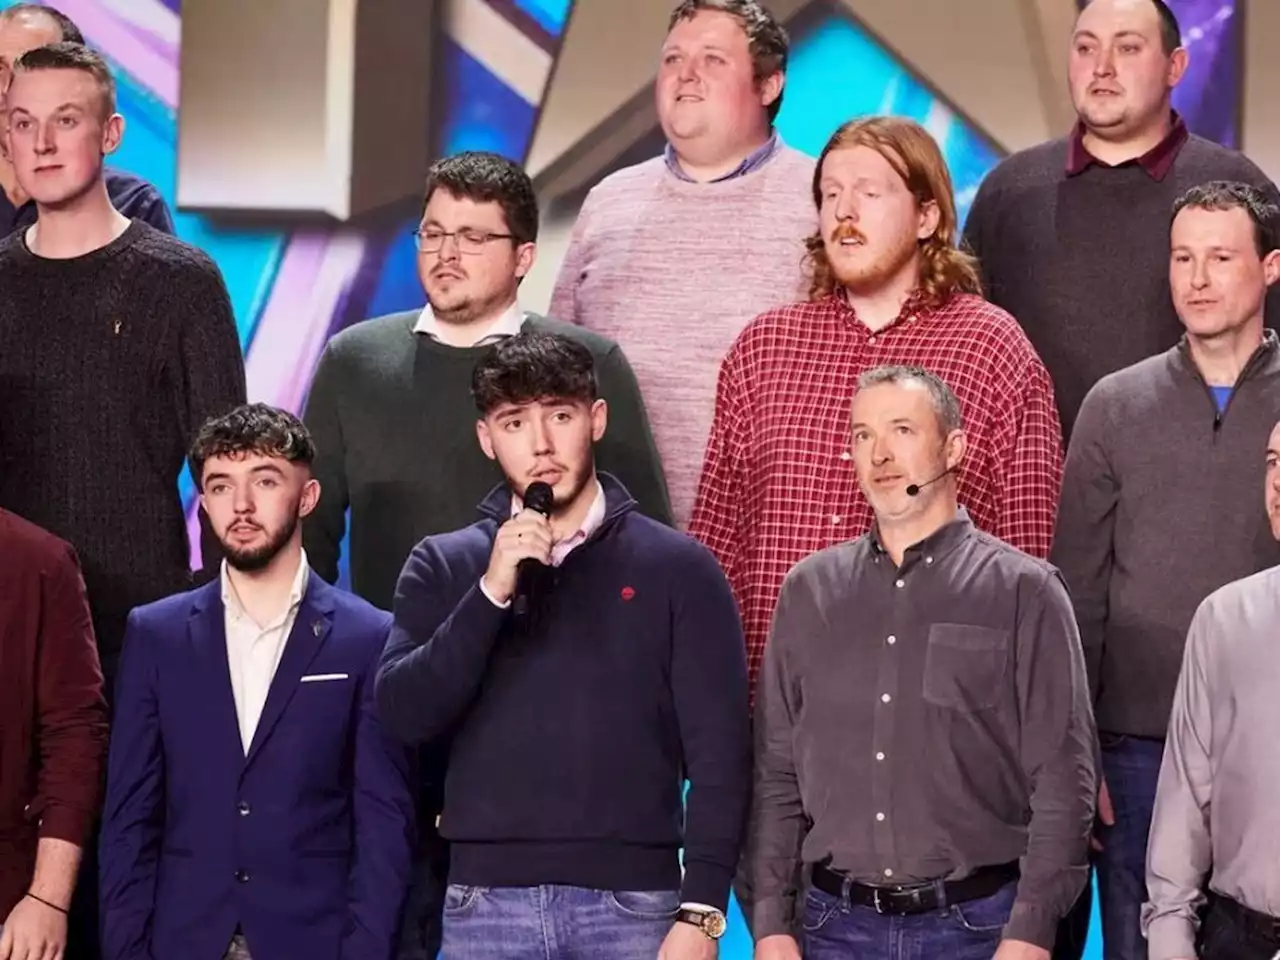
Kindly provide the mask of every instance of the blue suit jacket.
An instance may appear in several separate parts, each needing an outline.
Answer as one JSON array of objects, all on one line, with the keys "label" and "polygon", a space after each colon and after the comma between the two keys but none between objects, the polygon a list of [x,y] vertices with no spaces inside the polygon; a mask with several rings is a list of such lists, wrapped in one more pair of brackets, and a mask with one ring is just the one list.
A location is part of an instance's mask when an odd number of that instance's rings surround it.
[{"label": "blue suit jacket", "polygon": [[391,960],[410,872],[414,819],[408,755],[379,726],[374,705],[374,677],[392,617],[311,574],[248,753],[242,747],[230,682],[220,581],[134,610],[130,616],[117,681],[100,852],[103,960],[219,960],[239,925],[256,960]]}]

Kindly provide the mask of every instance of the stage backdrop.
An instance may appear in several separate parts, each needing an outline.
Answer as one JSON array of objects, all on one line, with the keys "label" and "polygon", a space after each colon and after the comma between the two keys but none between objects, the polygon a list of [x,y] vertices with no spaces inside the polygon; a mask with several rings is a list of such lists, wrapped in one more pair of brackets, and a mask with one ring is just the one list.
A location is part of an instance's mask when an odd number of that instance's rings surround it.
[{"label": "stage backdrop", "polygon": [[[608,30],[632,30],[642,18],[646,28],[622,41],[631,60],[656,57],[669,0],[592,0],[590,15],[615,10],[615,24],[574,29],[572,0],[419,0],[433,15],[405,19],[412,36],[396,35],[396,20],[374,22],[389,6],[340,0],[248,4],[218,0],[185,0],[188,18],[200,24],[200,70],[181,71],[181,0],[60,0],[59,7],[79,22],[90,43],[109,57],[117,72],[127,136],[111,163],[152,180],[175,208],[178,234],[217,260],[230,292],[246,357],[250,398],[301,411],[320,351],[333,332],[374,315],[422,306],[412,239],[420,204],[415,180],[375,210],[330,184],[333,201],[316,216],[299,216],[298,202],[273,208],[260,184],[213,173],[191,145],[202,142],[239,160],[260,158],[264,178],[290,128],[256,123],[282,77],[314,67],[302,57],[323,56],[320,96],[293,88],[301,103],[349,119],[349,129],[324,128],[313,163],[343,166],[368,143],[430,157],[478,147],[531,162],[542,104],[583,92],[555,89],[557,60],[574,56],[574,83],[583,83],[582,63],[593,54],[600,88],[616,86],[622,58]],[[776,0],[791,30],[794,47],[778,129],[789,143],[815,155],[836,125],[858,114],[897,112],[925,123],[943,145],[964,215],[982,178],[1007,150],[1027,146],[1037,130],[1061,133],[1062,100],[1055,58],[1064,58],[1071,14],[1037,14],[1052,5],[1030,0],[968,0],[974,10],[923,18],[889,43],[866,24],[888,32],[901,0]],[[530,308],[544,308],[567,230],[584,189],[620,165],[658,149],[645,82],[620,91],[619,106],[550,157],[539,155],[535,171],[545,204],[543,259],[525,290]],[[1232,145],[1240,144],[1242,0],[1173,0],[1193,62],[1176,101],[1193,130]],[[975,57],[990,66],[1013,52],[982,50],[994,42],[991,26],[1002,17],[1025,20],[1000,27],[1010,36],[1028,38],[1029,65],[1025,81],[962,91],[967,110],[926,77],[951,77],[958,91]],[[378,106],[367,93],[375,77],[365,70],[430,80],[421,129],[379,129]],[[1002,141],[967,117],[999,114],[998,102],[1013,103],[1039,77],[1044,114]],[[261,68],[263,35],[272,38],[258,96],[246,98],[239,71]],[[745,931],[736,917],[721,956],[733,960],[751,956]],[[240,17],[254,16],[254,56],[237,59],[236,43],[247,40]],[[182,88],[202,104],[180,136]],[[351,178],[378,176],[378,158],[362,156]],[[370,37],[395,38],[395,55],[381,56]],[[201,209],[179,209],[179,175],[184,191]],[[222,89],[235,89],[234,103],[218,103]],[[299,20],[324,15],[323,30]],[[182,478],[183,496],[192,504],[191,480]],[[235,203],[241,184],[253,203]],[[921,58],[914,66],[896,48]]]}]

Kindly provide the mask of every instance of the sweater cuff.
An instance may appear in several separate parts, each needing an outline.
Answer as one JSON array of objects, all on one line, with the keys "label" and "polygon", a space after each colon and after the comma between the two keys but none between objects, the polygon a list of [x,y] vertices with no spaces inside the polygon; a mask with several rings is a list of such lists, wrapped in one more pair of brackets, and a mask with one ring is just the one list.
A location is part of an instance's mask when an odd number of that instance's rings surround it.
[{"label": "sweater cuff", "polygon": [[682,902],[694,902],[710,905],[723,912],[727,912],[730,886],[732,879],[732,871],[726,870],[717,865],[703,862],[687,863],[680,893]]},{"label": "sweater cuff", "polygon": [[95,818],[92,812],[60,804],[50,804],[42,812],[37,836],[42,839],[57,839],[83,848],[89,838]]},{"label": "sweater cuff", "polygon": [[1192,921],[1178,915],[1165,915],[1151,921],[1147,930],[1148,952],[1149,960],[1181,960],[1198,956],[1195,945],[1196,937],[1196,930]]},{"label": "sweater cuff", "polygon": [[1023,941],[1052,952],[1060,919],[1055,913],[1038,906],[1033,906],[1015,902],[1008,921],[1003,932],[1003,939]]}]

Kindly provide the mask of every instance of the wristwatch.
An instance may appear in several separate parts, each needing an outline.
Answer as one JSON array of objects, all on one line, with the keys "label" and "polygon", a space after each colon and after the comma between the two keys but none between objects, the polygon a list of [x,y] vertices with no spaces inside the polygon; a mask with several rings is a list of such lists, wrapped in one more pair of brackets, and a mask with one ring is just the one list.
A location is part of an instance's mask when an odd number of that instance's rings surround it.
[{"label": "wristwatch", "polygon": [[727,926],[726,917],[721,911],[713,909],[698,909],[683,907],[678,910],[675,919],[679,922],[690,924],[700,929],[702,933],[712,940],[718,940],[726,933]]}]

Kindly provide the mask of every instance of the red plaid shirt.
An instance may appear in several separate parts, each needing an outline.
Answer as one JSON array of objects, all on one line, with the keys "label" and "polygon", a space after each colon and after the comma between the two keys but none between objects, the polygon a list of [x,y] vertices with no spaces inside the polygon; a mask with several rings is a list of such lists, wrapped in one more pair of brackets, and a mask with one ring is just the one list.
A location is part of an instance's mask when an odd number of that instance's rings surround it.
[{"label": "red plaid shirt", "polygon": [[979,527],[1041,559],[1049,553],[1061,482],[1062,440],[1050,376],[1021,329],[1009,314],[979,297],[959,294],[937,309],[926,309],[910,302],[895,322],[873,333],[840,296],[791,305],[760,315],[744,329],[720,367],[713,424],[689,532],[715,552],[733,588],[743,617],[753,692],[780,586],[791,567],[809,554],[867,532],[874,514],[857,485],[850,452],[850,406],[859,374],[882,364],[918,364],[943,378],[960,400],[968,444],[959,477],[959,499]]}]

